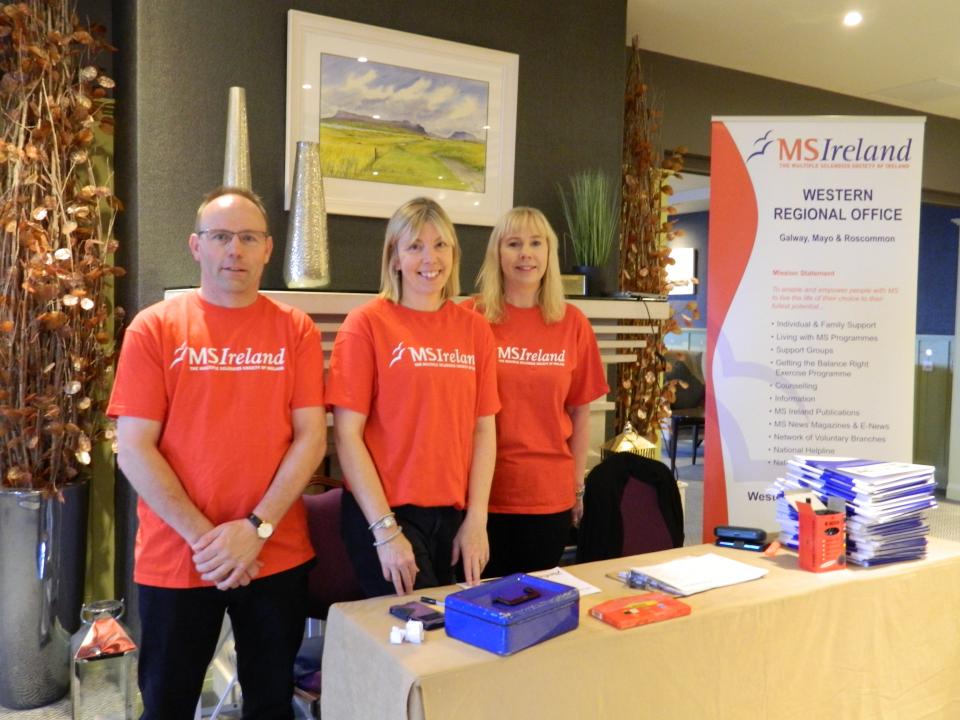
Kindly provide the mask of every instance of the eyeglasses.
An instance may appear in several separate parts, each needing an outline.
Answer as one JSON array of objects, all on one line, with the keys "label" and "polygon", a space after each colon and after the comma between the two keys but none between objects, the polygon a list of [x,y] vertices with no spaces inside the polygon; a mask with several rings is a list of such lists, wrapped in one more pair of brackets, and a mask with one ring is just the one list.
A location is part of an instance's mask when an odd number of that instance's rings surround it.
[{"label": "eyeglasses", "polygon": [[219,245],[226,246],[230,244],[235,236],[237,237],[242,245],[248,247],[253,247],[263,243],[268,235],[267,231],[243,230],[234,232],[226,229],[207,229],[197,231],[197,235],[206,235],[210,240]]}]

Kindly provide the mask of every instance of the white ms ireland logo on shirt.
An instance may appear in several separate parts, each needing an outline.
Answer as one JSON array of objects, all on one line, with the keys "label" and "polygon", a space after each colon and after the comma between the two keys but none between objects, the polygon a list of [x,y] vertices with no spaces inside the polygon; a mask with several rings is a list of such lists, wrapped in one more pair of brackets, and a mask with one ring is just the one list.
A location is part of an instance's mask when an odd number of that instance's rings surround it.
[{"label": "white ms ireland logo on shirt", "polygon": [[565,349],[558,352],[546,352],[542,349],[532,350],[528,348],[515,346],[502,346],[497,348],[499,363],[520,365],[539,366],[565,366]]},{"label": "white ms ireland logo on shirt", "polygon": [[457,349],[447,350],[437,347],[417,347],[407,346],[403,340],[390,352],[392,358],[388,365],[389,369],[406,358],[416,367],[435,367],[444,368],[475,369],[475,355],[464,353]]},{"label": "white ms ireland logo on shirt", "polygon": [[218,348],[212,347],[190,347],[185,340],[173,353],[173,359],[169,366],[170,370],[178,365],[182,365],[192,371],[234,371],[238,372],[249,371],[282,371],[285,366],[285,347],[281,347],[277,352],[254,351],[250,346],[238,351],[227,347]]}]

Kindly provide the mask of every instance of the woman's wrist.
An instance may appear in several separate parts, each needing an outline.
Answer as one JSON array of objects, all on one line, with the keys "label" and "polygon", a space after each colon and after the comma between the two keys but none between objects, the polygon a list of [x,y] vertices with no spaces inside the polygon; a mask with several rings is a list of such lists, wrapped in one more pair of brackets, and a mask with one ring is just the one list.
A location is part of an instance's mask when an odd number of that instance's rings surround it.
[{"label": "woman's wrist", "polygon": [[378,537],[377,533],[374,534],[376,538],[372,545],[376,548],[387,544],[398,538],[402,533],[402,528],[398,525],[390,532],[384,532],[382,537]]},{"label": "woman's wrist", "polygon": [[395,512],[389,511],[383,515],[368,526],[369,531],[373,532],[379,529],[386,529],[396,527]]},{"label": "woman's wrist", "polygon": [[378,541],[393,535],[400,529],[399,523],[394,522],[389,525],[379,526],[371,530],[373,540]]},{"label": "woman's wrist", "polygon": [[488,514],[487,510],[480,510],[477,506],[472,507],[468,507],[464,515],[464,522],[470,521],[486,526],[488,518]]}]

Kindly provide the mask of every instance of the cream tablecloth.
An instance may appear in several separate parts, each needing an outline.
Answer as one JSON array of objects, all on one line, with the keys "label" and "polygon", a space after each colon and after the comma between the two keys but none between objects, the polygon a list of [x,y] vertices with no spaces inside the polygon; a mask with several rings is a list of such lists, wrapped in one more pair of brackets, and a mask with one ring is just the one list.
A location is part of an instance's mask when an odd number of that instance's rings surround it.
[{"label": "cream tablecloth", "polygon": [[[386,613],[396,596],[336,605],[330,612],[323,660],[322,713],[324,720],[383,720],[405,718],[437,720],[575,718],[725,719],[807,720],[817,718],[868,720],[960,719],[960,544],[932,538],[926,560],[870,569],[855,568],[818,575],[799,571],[794,554],[782,553],[775,558],[705,545],[567,568],[604,591],[581,599],[580,628],[505,659],[447,637],[442,631],[429,632],[426,644],[390,646],[387,633],[395,620]],[[689,616],[621,632],[586,615],[589,608],[605,600],[635,592],[604,576],[627,567],[712,551],[770,569],[761,580],[702,593],[685,599],[693,610]],[[437,598],[457,589],[453,587],[429,591]]]}]

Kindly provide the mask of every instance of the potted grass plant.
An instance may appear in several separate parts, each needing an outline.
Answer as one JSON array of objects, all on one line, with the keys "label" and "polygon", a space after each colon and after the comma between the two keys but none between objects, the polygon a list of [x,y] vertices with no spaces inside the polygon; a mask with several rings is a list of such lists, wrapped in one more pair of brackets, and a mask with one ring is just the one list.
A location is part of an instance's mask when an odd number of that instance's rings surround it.
[{"label": "potted grass plant", "polygon": [[587,276],[587,294],[596,296],[605,294],[604,267],[617,240],[619,210],[614,183],[601,170],[578,173],[569,179],[569,193],[559,184],[558,189],[568,230],[567,236],[573,249],[576,262],[574,272]]},{"label": "potted grass plant", "polygon": [[108,436],[103,410],[114,357],[112,281],[124,271],[113,265],[114,221],[119,205],[109,186],[108,172],[97,162],[96,134],[113,130],[108,95],[114,83],[93,64],[97,55],[110,47],[101,39],[102,29],[82,26],[66,0],[30,0],[0,7],[0,341],[0,618],[0,642],[7,660],[0,664],[0,704],[17,710],[46,704],[64,696],[68,687],[69,632],[78,625],[85,554],[87,484],[96,442]]}]

